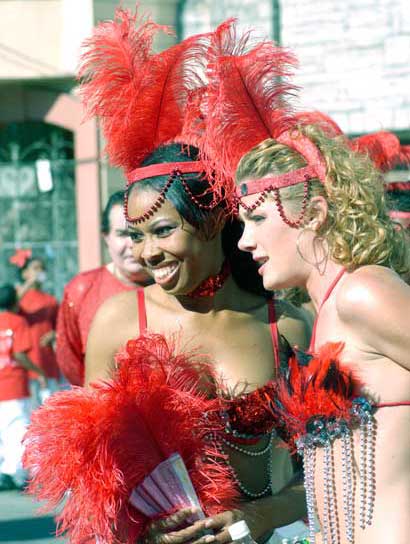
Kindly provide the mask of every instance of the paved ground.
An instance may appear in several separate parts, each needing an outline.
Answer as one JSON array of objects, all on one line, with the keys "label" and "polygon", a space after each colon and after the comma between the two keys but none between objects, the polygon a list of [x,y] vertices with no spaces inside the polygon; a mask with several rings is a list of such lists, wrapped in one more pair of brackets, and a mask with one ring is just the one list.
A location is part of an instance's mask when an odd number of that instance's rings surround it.
[{"label": "paved ground", "polygon": [[54,536],[55,526],[53,516],[35,513],[39,505],[31,497],[25,496],[16,491],[5,492],[1,490],[0,495],[0,544],[65,544],[65,539],[58,539]]}]

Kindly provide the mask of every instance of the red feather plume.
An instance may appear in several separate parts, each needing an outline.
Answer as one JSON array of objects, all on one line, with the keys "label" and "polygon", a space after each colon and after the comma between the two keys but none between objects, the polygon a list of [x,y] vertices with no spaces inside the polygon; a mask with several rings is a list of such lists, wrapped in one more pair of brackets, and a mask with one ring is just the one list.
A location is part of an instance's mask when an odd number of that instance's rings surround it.
[{"label": "red feather plume", "polygon": [[343,348],[343,343],[329,343],[324,345],[307,364],[300,364],[295,354],[289,361],[289,367],[287,375],[282,377],[278,380],[276,394],[271,401],[271,409],[279,427],[283,429],[291,448],[295,449],[295,441],[306,433],[306,425],[311,418],[317,416],[343,418],[349,421],[352,401],[359,391],[359,383],[350,371],[344,369],[339,360],[339,356]]},{"label": "red feather plume", "polygon": [[209,440],[209,431],[219,431],[216,414],[220,408],[218,400],[209,400],[208,394],[212,376],[212,367],[206,360],[192,353],[176,353],[174,343],[157,334],[129,341],[125,350],[116,357],[120,367],[111,381],[93,383],[89,389],[75,388],[70,391],[56,393],[33,415],[32,422],[25,438],[25,465],[31,473],[29,492],[46,501],[49,511],[64,502],[59,517],[59,533],[67,531],[71,542],[81,544],[96,537],[108,544],[119,542],[134,544],[146,528],[148,519],[128,502],[132,489],[162,461],[177,451],[184,460],[202,505],[208,515],[234,506],[237,492],[229,469],[214,443]]},{"label": "red feather plume", "polygon": [[92,37],[85,41],[78,77],[82,80],[81,91],[84,104],[89,116],[97,115],[100,119],[107,143],[106,150],[112,164],[121,167],[127,172],[136,168],[151,151],[160,145],[174,140],[181,131],[184,120],[184,105],[191,90],[204,84],[195,67],[201,65],[201,58],[205,59],[205,52],[209,45],[209,35],[196,35],[158,54],[152,52],[153,36],[160,31],[171,33],[169,27],[157,25],[148,19],[138,19],[127,10],[117,9],[116,20],[101,23],[96,28]]},{"label": "red feather plume", "polygon": [[405,164],[409,165],[410,163],[410,145],[401,145],[400,148],[397,164]]},{"label": "red feather plume", "polygon": [[397,164],[410,162],[410,151],[407,146],[401,146],[399,138],[393,133],[385,131],[382,131],[362,136],[351,141],[350,145],[353,150],[367,154],[373,162],[377,168],[384,172],[393,169]]},{"label": "red feather plume", "polygon": [[206,126],[201,143],[202,159],[207,166],[208,176],[213,178],[213,189],[216,200],[229,196],[230,191],[234,190],[233,179],[237,165],[241,157],[254,146],[267,138],[275,137],[289,127],[289,107],[285,99],[296,90],[287,80],[296,64],[295,58],[291,53],[269,41],[262,42],[252,47],[250,33],[237,37],[234,20],[228,20],[215,31],[208,53],[208,66],[207,75],[209,79],[207,90],[202,106],[206,121]]}]

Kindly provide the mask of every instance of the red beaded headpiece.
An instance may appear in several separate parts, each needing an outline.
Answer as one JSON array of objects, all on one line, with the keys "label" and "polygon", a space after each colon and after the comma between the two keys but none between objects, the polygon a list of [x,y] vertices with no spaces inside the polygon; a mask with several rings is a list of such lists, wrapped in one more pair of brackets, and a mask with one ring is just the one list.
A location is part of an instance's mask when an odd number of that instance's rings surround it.
[{"label": "red beaded headpiece", "polygon": [[[92,37],[85,41],[79,72],[82,98],[88,115],[99,117],[107,144],[106,151],[112,164],[123,169],[127,179],[127,187],[140,180],[161,175],[169,176],[168,181],[152,208],[139,217],[130,218],[128,214],[128,199],[125,200],[125,210],[128,221],[140,222],[148,218],[160,207],[170,186],[178,177],[185,189],[189,189],[182,174],[197,172],[200,179],[203,167],[199,161],[164,163],[141,167],[145,159],[158,147],[175,142],[191,145],[196,142],[181,138],[182,129],[187,126],[186,103],[205,86],[198,68],[204,65],[210,38],[209,34],[193,36],[158,54],[152,52],[153,37],[160,31],[172,33],[168,27],[157,25],[148,18],[139,18],[128,10],[118,8],[114,20],[100,23],[95,29]],[[196,205],[198,200],[187,190]]]},{"label": "red beaded headpiece", "polygon": [[[232,196],[231,201],[236,203],[245,194],[262,193],[252,209],[264,200],[268,192],[273,191],[280,212],[286,222],[292,226],[297,226],[301,223],[308,199],[308,183],[311,178],[319,178],[324,184],[326,177],[326,167],[323,157],[315,144],[293,129],[301,122],[291,109],[286,99],[297,90],[289,81],[297,61],[290,52],[269,41],[264,41],[252,46],[250,33],[237,37],[234,21],[230,20],[220,26],[214,34],[208,54],[209,63],[207,73],[209,79],[207,91],[203,99],[201,109],[205,117],[205,129],[201,142],[202,160],[207,168],[207,172],[213,172],[212,184],[215,195],[222,192]],[[237,189],[234,184],[235,172],[241,157],[261,142],[270,138],[274,138],[298,151],[306,158],[307,166],[296,171],[244,183]],[[286,218],[280,200],[279,189],[296,183],[305,183],[305,195],[301,216],[294,222]],[[339,130],[336,124],[332,129],[335,134]]]},{"label": "red beaded headpiece", "polygon": [[[139,223],[148,219],[158,210],[165,200],[168,191],[175,180],[178,179],[193,203],[199,208],[203,210],[210,210],[214,208],[216,203],[205,204],[201,202],[199,197],[193,194],[188,184],[184,179],[183,174],[188,173],[197,173],[199,177],[201,174],[201,162],[197,161],[185,162],[163,163],[151,165],[137,169],[130,174],[128,180],[124,200],[124,214],[128,222]],[[164,186],[154,204],[139,217],[133,217],[129,215],[128,206],[128,188],[140,180],[163,175],[169,175],[168,180]]]},{"label": "red beaded headpiece", "polygon": [[[295,89],[287,80],[297,62],[291,53],[269,41],[253,45],[251,35],[237,36],[234,21],[230,20],[221,25],[212,36],[211,45],[207,52],[208,64],[207,72],[208,80],[207,92],[203,94],[199,109],[197,103],[188,106],[188,110],[200,110],[205,120],[205,128],[198,138],[198,127],[194,125],[195,135],[198,139],[201,156],[216,199],[223,195],[236,208],[234,177],[237,165],[243,154],[273,133],[277,136],[291,127],[289,109],[285,100],[286,95],[293,93]],[[192,137],[192,125],[184,132]]]},{"label": "red beaded headpiece", "polygon": [[[342,132],[336,123],[325,115],[317,112],[294,114],[285,99],[296,90],[287,80],[296,64],[293,56],[285,50],[265,41],[249,48],[249,33],[238,40],[232,20],[219,27],[214,35],[209,54],[210,63],[208,67],[209,85],[201,108],[206,118],[206,128],[202,143],[205,164],[210,164],[215,176],[214,183],[217,190],[233,191],[237,201],[245,195],[260,193],[259,199],[247,210],[256,208],[266,197],[267,193],[272,192],[283,220],[292,227],[299,227],[302,223],[309,196],[309,181],[315,178],[326,184],[326,163],[316,144],[297,130],[300,125],[315,124],[322,128],[328,137],[342,136]],[[305,158],[307,165],[295,171],[249,181],[235,188],[233,182],[239,161],[245,154],[263,141],[271,138],[297,151]],[[281,202],[279,189],[304,182],[304,196],[300,215],[294,222],[286,217]],[[391,164],[391,158],[386,156],[393,143],[394,135],[389,135],[390,141],[389,146],[379,144],[372,150],[370,144],[375,141],[374,137],[360,138],[351,143],[346,139],[346,143],[356,150],[365,150],[379,169]]]}]

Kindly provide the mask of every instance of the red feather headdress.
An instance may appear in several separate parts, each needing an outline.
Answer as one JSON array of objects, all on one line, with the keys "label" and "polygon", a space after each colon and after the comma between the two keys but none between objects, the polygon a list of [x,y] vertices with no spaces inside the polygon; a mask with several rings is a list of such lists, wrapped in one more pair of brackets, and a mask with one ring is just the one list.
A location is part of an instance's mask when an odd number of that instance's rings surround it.
[{"label": "red feather headdress", "polygon": [[[81,93],[88,116],[99,116],[107,144],[106,151],[112,164],[121,167],[125,172],[128,186],[142,179],[159,175],[169,174],[172,178],[173,173],[201,173],[203,168],[199,161],[152,165],[146,169],[140,167],[145,158],[159,146],[176,141],[181,142],[180,134],[185,123],[185,107],[192,94],[204,85],[201,75],[205,70],[205,54],[209,46],[210,34],[195,35],[157,54],[152,51],[152,40],[159,31],[172,33],[168,27],[158,25],[146,18],[139,18],[127,10],[117,8],[115,20],[101,23],[96,28],[92,37],[84,42],[84,49],[78,74],[81,81]],[[145,219],[162,203],[166,190],[160,197],[157,204],[139,220]],[[130,221],[138,219],[128,217],[128,209],[126,201],[126,216]],[[191,144],[190,140],[185,140],[185,144]]]},{"label": "red feather headdress", "polygon": [[218,432],[218,417],[212,417],[220,409],[219,400],[208,399],[208,392],[213,374],[211,365],[205,360],[192,353],[177,354],[174,343],[156,334],[129,341],[125,350],[117,356],[118,370],[110,381],[93,383],[89,389],[79,388],[54,394],[34,415],[25,439],[25,465],[32,475],[28,490],[47,503],[47,510],[63,504],[59,519],[59,532],[68,532],[72,543],[79,544],[97,536],[104,543],[124,542],[132,544],[141,536],[149,520],[129,503],[132,490],[161,462],[177,451],[184,460],[204,511],[211,515],[234,505],[237,493],[229,468],[212,440],[212,433]]},{"label": "red feather headdress", "polygon": [[353,150],[368,154],[371,159],[377,168],[384,172],[393,169],[396,165],[410,163],[410,146],[402,146],[398,137],[393,133],[385,131],[381,131],[375,133],[362,136],[351,141],[350,145]]},{"label": "red feather headdress", "polygon": [[[253,45],[250,33],[241,36],[237,35],[234,20],[229,20],[221,25],[212,36],[212,42],[207,54],[208,62],[208,85],[201,107],[206,121],[200,142],[202,160],[207,167],[208,176],[212,179],[214,198],[228,197],[234,193],[233,179],[237,165],[242,155],[264,139],[277,136],[289,127],[289,107],[285,98],[295,92],[295,87],[289,83],[287,78],[291,75],[296,63],[295,57],[288,51],[268,41]],[[183,133],[191,138],[192,133],[189,129]],[[194,110],[199,108],[194,102]]]}]

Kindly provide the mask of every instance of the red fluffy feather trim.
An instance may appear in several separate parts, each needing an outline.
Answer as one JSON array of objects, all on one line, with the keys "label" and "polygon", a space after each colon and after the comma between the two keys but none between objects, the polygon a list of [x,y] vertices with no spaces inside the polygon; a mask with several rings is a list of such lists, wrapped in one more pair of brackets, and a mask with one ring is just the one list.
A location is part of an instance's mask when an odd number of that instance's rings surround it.
[{"label": "red fluffy feather trim", "polygon": [[160,335],[149,335],[129,342],[125,350],[116,358],[120,367],[111,381],[93,383],[88,390],[79,388],[54,394],[43,407],[33,414],[32,422],[25,438],[26,449],[24,462],[31,475],[29,491],[48,503],[47,508],[52,509],[64,502],[58,519],[60,532],[68,531],[71,542],[80,544],[97,537],[105,543],[123,542],[134,544],[146,527],[147,519],[129,503],[131,490],[162,461],[173,453],[178,452],[184,460],[205,512],[211,514],[234,506],[237,492],[229,469],[214,443],[209,440],[209,431],[220,431],[217,425],[210,429],[210,421],[218,421],[214,414],[220,410],[219,401],[208,398],[212,375],[212,366],[202,358],[191,353],[177,355],[174,344]]},{"label": "red fluffy feather trim", "polygon": [[160,145],[171,142],[180,134],[184,121],[184,107],[190,91],[204,85],[197,67],[204,66],[205,53],[209,46],[209,35],[196,35],[158,54],[152,52],[152,40],[159,31],[172,33],[168,27],[155,24],[150,19],[138,18],[128,10],[116,9],[116,20],[100,23],[96,28],[92,37],[84,42],[84,49],[79,70],[79,77],[82,81],[81,92],[85,107],[89,116],[99,116],[107,143],[106,150],[112,164],[121,167],[127,172],[137,168],[147,155]]},{"label": "red fluffy feather trim", "polygon": [[385,190],[391,192],[405,192],[410,191],[410,182],[406,181],[408,182],[394,182],[386,183],[385,186]]},{"label": "red fluffy feather trim", "polygon": [[351,372],[343,367],[339,360],[339,356],[343,348],[343,343],[328,343],[322,347],[314,357],[306,364],[299,363],[296,355],[290,359],[288,373],[278,380],[276,395],[271,401],[271,409],[279,428],[284,429],[284,433],[288,438],[289,445],[293,450],[297,439],[306,434],[306,425],[313,417],[336,418],[342,418],[349,422],[353,398],[358,394],[360,385]]},{"label": "red fluffy feather trim", "polygon": [[350,145],[353,150],[368,154],[370,158],[378,169],[384,172],[392,169],[398,164],[410,163],[410,146],[401,146],[400,141],[396,135],[390,132],[384,131],[379,132],[362,136],[351,141]]},{"label": "red fluffy feather trim", "polygon": [[[202,106],[203,113],[206,118],[206,126],[200,146],[202,153],[202,159],[207,166],[207,174],[213,181],[213,188],[216,202],[235,193],[233,180],[238,162],[243,155],[266,138],[275,137],[289,127],[289,107],[286,100],[296,89],[288,80],[296,63],[295,57],[288,51],[267,40],[252,47],[250,33],[237,37],[234,20],[228,20],[215,31],[208,53],[208,66],[207,75],[209,79],[207,90]],[[186,137],[190,137],[189,130]]]}]

